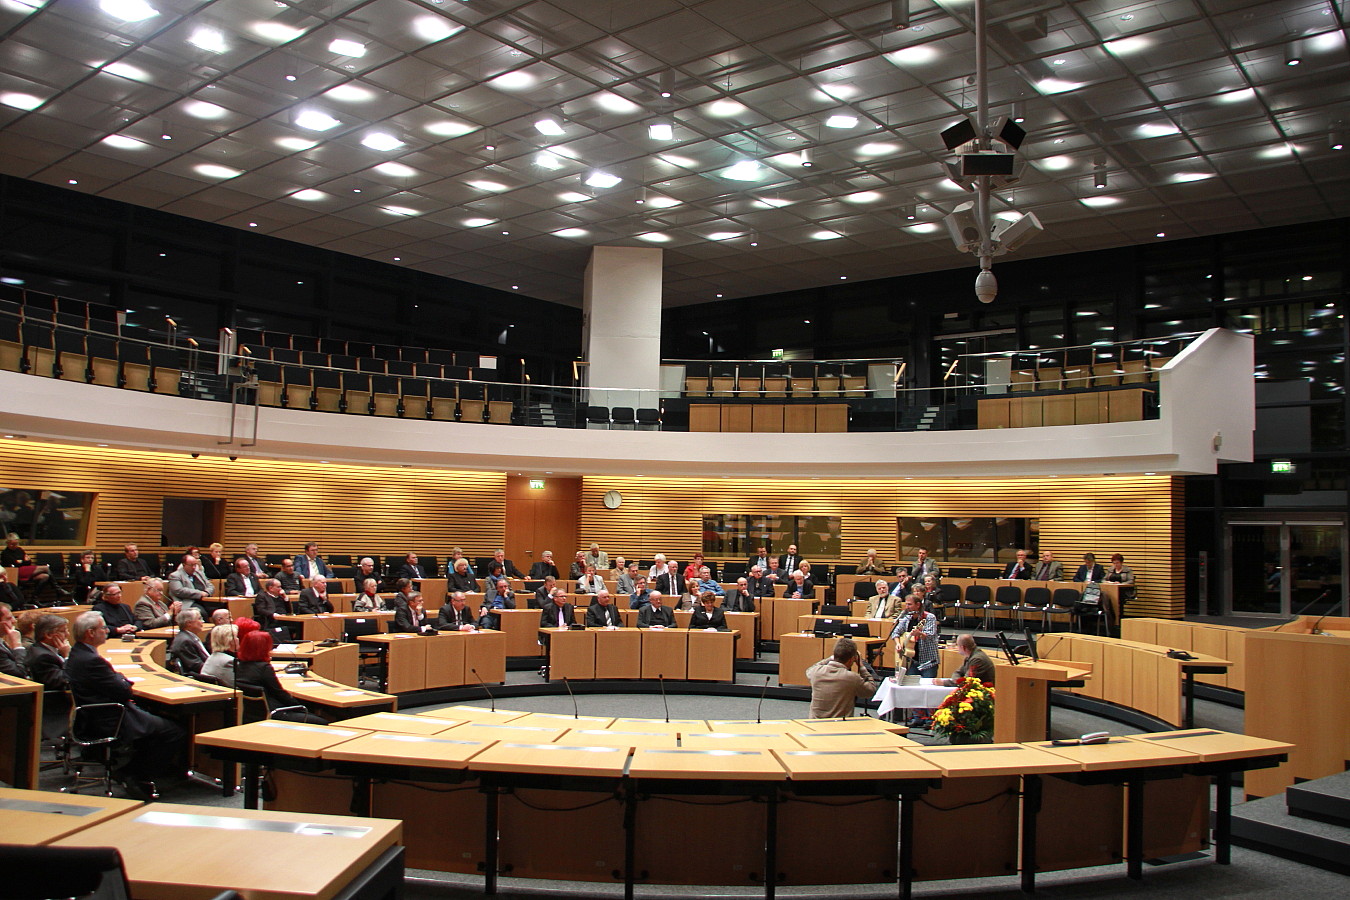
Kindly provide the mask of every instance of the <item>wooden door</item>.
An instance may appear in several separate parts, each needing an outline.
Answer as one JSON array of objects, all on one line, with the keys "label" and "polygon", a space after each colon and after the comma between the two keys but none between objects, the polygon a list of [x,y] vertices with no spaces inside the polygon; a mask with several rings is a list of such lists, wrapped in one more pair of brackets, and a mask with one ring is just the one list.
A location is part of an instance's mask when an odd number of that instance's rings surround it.
[{"label": "wooden door", "polygon": [[[539,560],[544,550],[551,550],[562,577],[567,578],[568,568],[578,548],[578,523],[581,480],[577,478],[507,476],[505,515],[505,555],[527,574],[533,563]],[[532,489],[531,482],[542,482],[542,487]]]}]

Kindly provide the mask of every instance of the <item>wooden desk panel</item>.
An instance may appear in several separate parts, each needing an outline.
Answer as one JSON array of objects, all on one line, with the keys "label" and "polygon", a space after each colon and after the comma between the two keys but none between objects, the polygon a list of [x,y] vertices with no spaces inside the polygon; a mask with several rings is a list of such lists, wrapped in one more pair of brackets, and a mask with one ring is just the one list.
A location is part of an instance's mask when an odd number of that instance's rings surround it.
[{"label": "wooden desk panel", "polygon": [[428,689],[461,685],[465,684],[467,671],[465,657],[466,645],[461,633],[452,633],[446,632],[431,636],[419,636],[414,638],[424,646],[425,666],[423,677],[423,686]]},{"label": "wooden desk panel", "polygon": [[[799,616],[812,614],[816,600],[777,598],[773,602],[773,636],[769,639],[780,640],[782,635],[795,633],[798,627]],[[817,588],[818,592],[823,589]]]},{"label": "wooden desk panel", "polygon": [[[523,608],[512,610],[499,610],[502,632],[505,636],[505,654],[509,657],[536,657],[542,655],[542,649],[538,643],[539,611]],[[518,596],[516,601],[523,606],[526,598]]]},{"label": "wooden desk panel", "polygon": [[721,413],[721,431],[728,433],[747,433],[752,431],[752,406],[748,404],[727,404],[722,406]]},{"label": "wooden desk panel", "polygon": [[732,632],[716,632],[697,631],[687,633],[687,677],[691,680],[734,682],[734,652],[737,635]]},{"label": "wooden desk panel", "polygon": [[759,613],[729,612],[724,614],[729,628],[739,633],[740,636],[736,643],[736,659],[755,659]]},{"label": "wooden desk panel", "polygon": [[349,685],[356,686],[359,657],[357,645],[353,643],[327,647],[315,647],[311,649],[300,649],[309,645],[283,644],[274,648],[272,656],[273,660],[301,660],[308,663],[312,673],[323,678]]},{"label": "wooden desk panel", "polygon": [[632,627],[618,630],[596,632],[595,665],[595,678],[600,679],[629,679],[642,677],[642,650],[643,632]]},{"label": "wooden desk panel", "polygon": [[849,408],[847,404],[837,403],[817,405],[816,410],[816,433],[844,433],[848,431],[848,420]]},{"label": "wooden desk panel", "polygon": [[812,404],[793,404],[784,406],[784,433],[812,433],[816,431],[816,406]]},{"label": "wooden desk panel", "polygon": [[385,646],[387,673],[387,683],[385,689],[388,693],[397,694],[425,689],[427,658],[426,639],[410,634],[377,634],[364,637],[362,643]]},{"label": "wooden desk panel", "polygon": [[810,686],[805,674],[807,668],[830,654],[826,647],[826,639],[804,634],[788,634],[780,636],[779,665],[779,685],[784,686]]},{"label": "wooden desk panel", "polygon": [[676,629],[665,629],[659,630],[645,629],[640,632],[642,644],[641,677],[655,679],[659,677],[677,680],[685,680],[688,676],[687,652],[689,635],[687,631]]},{"label": "wooden desk panel", "polygon": [[549,653],[549,680],[576,679],[594,679],[596,675],[596,632],[548,629]]},{"label": "wooden desk panel", "polygon": [[774,433],[782,433],[784,429],[784,404],[756,403],[751,405],[752,413],[752,428],[753,432]]},{"label": "wooden desk panel", "polygon": [[388,712],[375,712],[345,720],[342,724],[344,728],[354,728],[374,732],[387,732],[420,735],[435,735],[453,728],[460,724],[455,721],[408,714]]},{"label": "wooden desk panel", "polygon": [[0,741],[0,779],[17,788],[37,788],[43,712],[43,694],[41,685],[15,676],[0,675]]},{"label": "wooden desk panel", "polygon": [[48,844],[92,825],[141,807],[143,803],[133,800],[0,787],[0,844]]},{"label": "wooden desk panel", "polygon": [[[506,636],[500,632],[483,631],[475,632],[442,633],[441,639],[447,638],[462,642],[464,646],[464,670],[461,683],[471,685],[479,683],[479,679],[489,683],[505,683]],[[477,675],[471,669],[477,669]]]},{"label": "wooden desk panel", "polygon": [[689,432],[721,432],[721,418],[722,406],[718,404],[689,404]]}]

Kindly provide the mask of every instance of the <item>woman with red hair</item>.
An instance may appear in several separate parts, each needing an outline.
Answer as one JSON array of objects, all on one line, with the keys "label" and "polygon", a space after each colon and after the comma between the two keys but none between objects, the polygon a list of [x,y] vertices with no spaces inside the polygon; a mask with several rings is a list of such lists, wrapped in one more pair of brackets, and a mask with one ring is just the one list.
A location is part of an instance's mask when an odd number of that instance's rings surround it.
[{"label": "woman with red hair", "polygon": [[327,724],[325,720],[304,710],[302,704],[283,688],[271,663],[272,641],[270,635],[260,631],[253,631],[240,636],[235,675],[235,686],[244,693],[264,697],[269,710],[277,710],[286,707],[301,706],[301,709],[281,713],[275,717],[282,720],[320,724]]}]

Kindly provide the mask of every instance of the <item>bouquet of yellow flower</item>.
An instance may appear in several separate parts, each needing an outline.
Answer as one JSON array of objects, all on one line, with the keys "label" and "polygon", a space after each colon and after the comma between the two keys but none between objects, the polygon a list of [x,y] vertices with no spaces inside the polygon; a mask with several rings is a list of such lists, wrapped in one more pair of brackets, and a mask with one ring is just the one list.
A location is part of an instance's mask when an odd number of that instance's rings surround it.
[{"label": "bouquet of yellow flower", "polygon": [[994,688],[985,685],[976,678],[967,676],[959,683],[956,690],[946,698],[934,713],[932,729],[935,734],[945,735],[951,743],[991,743],[994,718]]}]

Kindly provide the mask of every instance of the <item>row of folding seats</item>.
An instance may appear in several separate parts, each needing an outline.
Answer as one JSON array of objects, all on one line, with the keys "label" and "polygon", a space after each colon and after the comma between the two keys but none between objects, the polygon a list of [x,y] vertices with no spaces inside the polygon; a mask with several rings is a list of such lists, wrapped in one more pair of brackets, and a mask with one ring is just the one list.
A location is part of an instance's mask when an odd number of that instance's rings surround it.
[{"label": "row of folding seats", "polygon": [[1014,370],[1011,374],[1011,391],[1083,390],[1088,388],[1150,383],[1158,380],[1158,372],[1170,361],[1170,357],[1152,357],[1142,359],[1084,365]]},{"label": "row of folding seats", "polygon": [[685,395],[691,397],[725,397],[749,399],[770,398],[820,398],[863,397],[867,395],[866,377],[861,375],[842,375],[834,374],[751,376],[733,374],[729,375],[689,376],[685,378]]},{"label": "row of folding seats", "polygon": [[56,330],[48,323],[28,320],[21,323],[10,321],[4,323],[4,338],[0,340],[0,368],[8,370],[71,381],[157,393],[178,395],[183,363],[179,351],[107,335]]},{"label": "row of folding seats", "polygon": [[394,346],[362,342],[331,339],[285,333],[243,329],[238,332],[239,344],[249,347],[255,358],[283,363],[292,362],[301,354],[396,362],[409,365],[427,365],[457,368],[467,370],[479,367],[481,360],[480,353],[420,347]]}]

